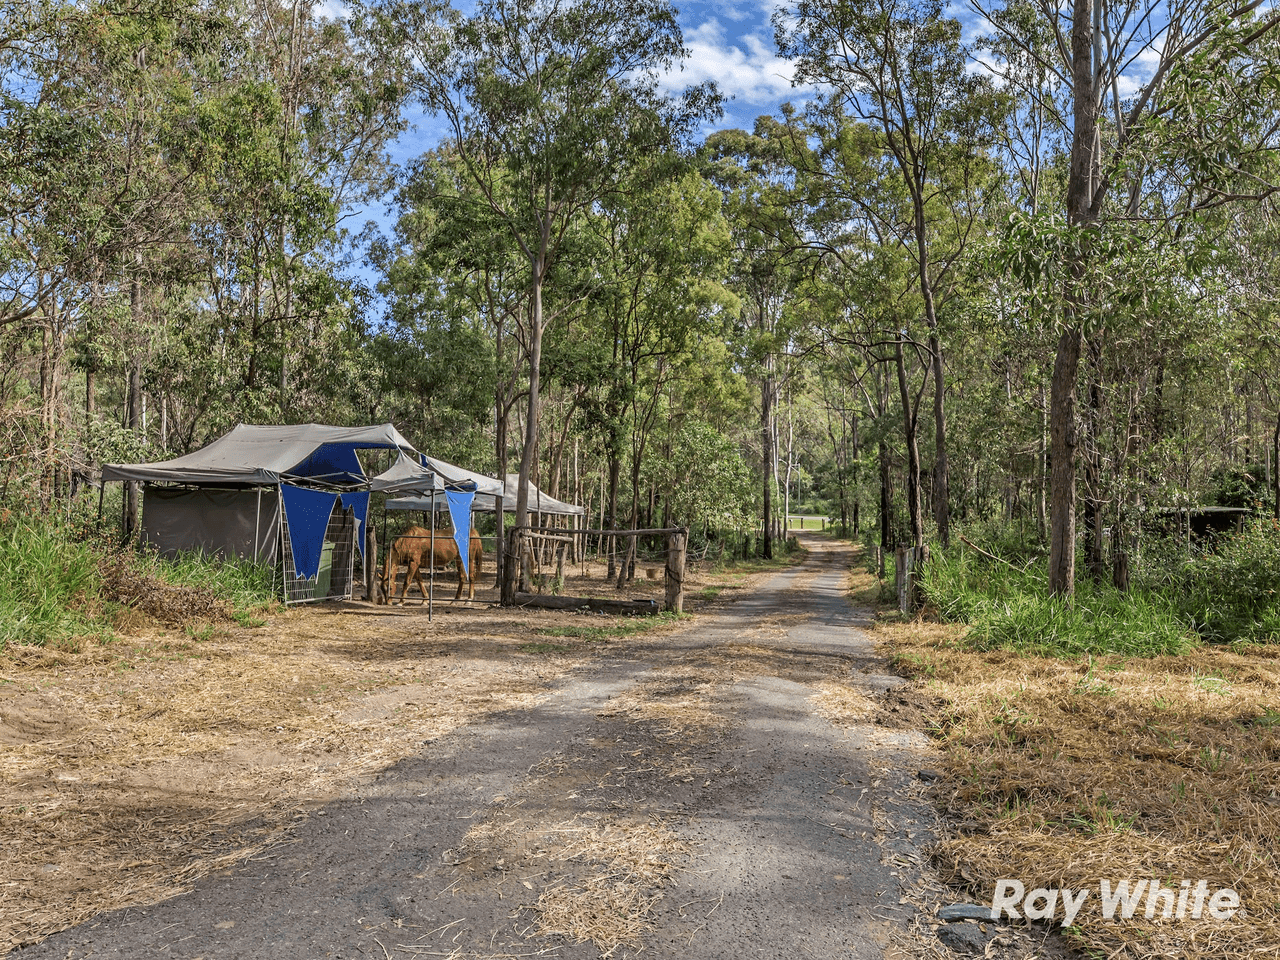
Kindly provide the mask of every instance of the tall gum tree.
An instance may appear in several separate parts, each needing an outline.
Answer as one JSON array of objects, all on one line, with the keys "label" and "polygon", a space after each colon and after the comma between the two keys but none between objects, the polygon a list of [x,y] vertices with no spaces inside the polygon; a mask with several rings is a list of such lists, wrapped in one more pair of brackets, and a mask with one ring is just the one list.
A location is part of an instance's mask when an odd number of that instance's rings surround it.
[{"label": "tall gum tree", "polygon": [[796,83],[817,82],[830,90],[818,102],[837,126],[845,112],[875,130],[907,196],[906,216],[883,220],[878,227],[912,259],[932,377],[935,456],[932,481],[934,517],[943,546],[949,542],[950,505],[946,407],[947,385],[939,310],[953,288],[955,268],[962,258],[981,209],[979,179],[986,164],[982,117],[992,106],[987,82],[967,70],[967,53],[960,41],[960,23],[946,16],[947,5],[939,0],[804,0],[774,15],[777,42],[783,55],[796,61]]},{"label": "tall gum tree", "polygon": [[800,199],[795,189],[795,166],[789,154],[793,138],[789,115],[781,122],[769,116],[758,117],[751,133],[739,129],[715,132],[707,138],[704,148],[708,176],[725,196],[725,209],[733,228],[734,255],[731,282],[742,301],[742,338],[747,362],[759,384],[759,431],[762,472],[762,556],[772,558],[776,522],[777,414],[780,391],[789,372],[784,360],[793,334],[785,307],[795,288],[798,261],[808,248],[800,232],[802,221],[795,216]]},{"label": "tall gum tree", "polygon": [[566,235],[599,201],[615,189],[635,156],[678,148],[696,122],[719,112],[719,98],[710,87],[692,88],[676,99],[659,91],[659,77],[686,54],[674,9],[663,0],[628,0],[619,4],[595,0],[481,0],[469,16],[443,4],[387,0],[358,7],[356,13],[367,35],[398,63],[405,82],[425,108],[445,121],[455,152],[482,205],[503,224],[527,266],[529,310],[521,315],[528,374],[528,398],[514,522],[517,528],[528,524],[528,487],[539,445],[539,380],[543,333],[556,314],[545,310],[544,291]]}]

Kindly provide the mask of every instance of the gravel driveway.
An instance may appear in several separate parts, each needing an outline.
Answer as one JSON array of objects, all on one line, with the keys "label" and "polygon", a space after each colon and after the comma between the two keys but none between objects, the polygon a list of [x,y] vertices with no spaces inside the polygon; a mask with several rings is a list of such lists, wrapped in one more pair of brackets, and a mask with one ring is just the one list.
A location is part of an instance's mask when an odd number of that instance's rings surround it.
[{"label": "gravel driveway", "polygon": [[929,882],[924,857],[933,820],[917,774],[933,762],[910,705],[862,629],[866,613],[850,608],[843,593],[850,553],[832,542],[810,535],[806,562],[771,578],[753,595],[697,617],[676,632],[609,644],[607,654],[581,665],[537,707],[499,714],[423,745],[421,752],[314,812],[288,842],[198,884],[192,893],[157,905],[107,914],[14,954],[23,958],[233,958],[592,957],[880,957],[910,952],[910,930]]}]

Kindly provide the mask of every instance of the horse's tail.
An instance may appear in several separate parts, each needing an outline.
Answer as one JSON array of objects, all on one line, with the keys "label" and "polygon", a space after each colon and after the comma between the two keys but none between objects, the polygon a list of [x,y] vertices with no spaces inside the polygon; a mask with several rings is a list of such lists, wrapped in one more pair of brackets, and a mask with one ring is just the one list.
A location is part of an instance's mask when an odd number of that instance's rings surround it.
[{"label": "horse's tail", "polygon": [[473,546],[472,553],[472,561],[474,565],[474,570],[472,576],[474,580],[482,575],[483,545],[479,536],[473,529],[473,536],[471,542]]}]

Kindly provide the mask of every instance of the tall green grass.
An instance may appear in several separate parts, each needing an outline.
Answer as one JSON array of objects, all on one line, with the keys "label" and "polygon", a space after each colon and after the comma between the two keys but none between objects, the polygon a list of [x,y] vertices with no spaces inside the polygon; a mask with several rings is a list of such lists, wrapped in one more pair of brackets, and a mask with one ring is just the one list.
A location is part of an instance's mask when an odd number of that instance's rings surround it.
[{"label": "tall green grass", "polygon": [[212,558],[199,553],[184,553],[173,559],[151,558],[150,565],[156,576],[171,584],[209,591],[227,602],[237,614],[255,611],[270,605],[277,599],[279,594],[273,570],[241,558]]},{"label": "tall green grass", "polygon": [[971,624],[966,641],[981,649],[1014,649],[1048,654],[1117,653],[1128,655],[1152,655],[1178,652],[1198,642],[1280,643],[1280,521],[1256,517],[1239,533],[1188,548],[1184,539],[1147,541],[1132,576],[1132,588],[1125,593],[1083,577],[1077,581],[1075,598],[1069,602],[1048,593],[1042,556],[1018,550],[1016,538],[987,542],[995,556],[1002,546],[1021,563],[997,563],[962,545],[945,552],[935,550],[925,573],[925,594],[944,620]]},{"label": "tall green grass", "polygon": [[1255,642],[1270,643],[1280,641],[1280,522],[1270,518],[1253,518],[1239,534],[1220,536],[1210,543],[1188,551],[1184,541],[1176,539],[1151,544],[1134,580],[1149,590],[1157,590],[1170,597],[1182,617],[1205,639],[1212,642]]},{"label": "tall green grass", "polygon": [[1084,654],[1114,653],[1130,656],[1151,656],[1180,653],[1199,642],[1194,628],[1167,596],[1153,590],[1137,589],[1123,593],[1110,587],[1086,582],[1078,583],[1075,597],[1070,602],[1050,593],[1038,563],[1021,567],[991,561],[966,548],[960,546],[948,551],[935,550],[925,571],[924,592],[943,620],[970,624],[965,643],[982,650],[1006,649],[1035,654],[1072,657]]},{"label": "tall green grass", "polygon": [[0,531],[0,650],[11,644],[58,645],[89,635],[103,635],[109,632],[97,602],[100,585],[96,556],[91,548],[71,541],[63,530],[55,526],[46,528],[32,527],[19,523]]},{"label": "tall green grass", "polygon": [[[109,550],[91,541],[81,540],[66,526],[52,521],[38,526],[19,523],[0,529],[0,651],[11,645],[77,646],[82,637],[112,637],[112,613],[120,608],[102,600],[104,562]],[[205,591],[229,604],[238,620],[273,604],[275,593],[272,571],[240,559],[220,560],[193,554],[170,560],[139,554],[128,555],[124,566],[106,564],[118,576],[148,578]]]}]

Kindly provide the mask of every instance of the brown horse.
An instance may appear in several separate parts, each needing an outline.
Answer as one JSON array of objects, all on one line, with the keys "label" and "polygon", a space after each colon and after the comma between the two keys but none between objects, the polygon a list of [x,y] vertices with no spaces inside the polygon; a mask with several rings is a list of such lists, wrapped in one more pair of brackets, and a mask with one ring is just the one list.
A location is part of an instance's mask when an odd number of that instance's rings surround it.
[{"label": "brown horse", "polygon": [[431,531],[414,525],[402,536],[395,540],[388,552],[381,579],[382,593],[389,604],[394,594],[395,578],[400,566],[408,566],[400,598],[401,605],[405,602],[410,582],[415,580],[424,599],[428,596],[422,577],[423,568],[430,570],[427,564],[438,567],[456,564],[460,581],[454,600],[461,599],[464,583],[469,587],[468,600],[474,600],[474,582],[481,572],[482,544],[478,532],[473,528],[470,532],[469,555],[469,571],[465,570],[451,531],[436,531],[434,538],[434,553]]}]

